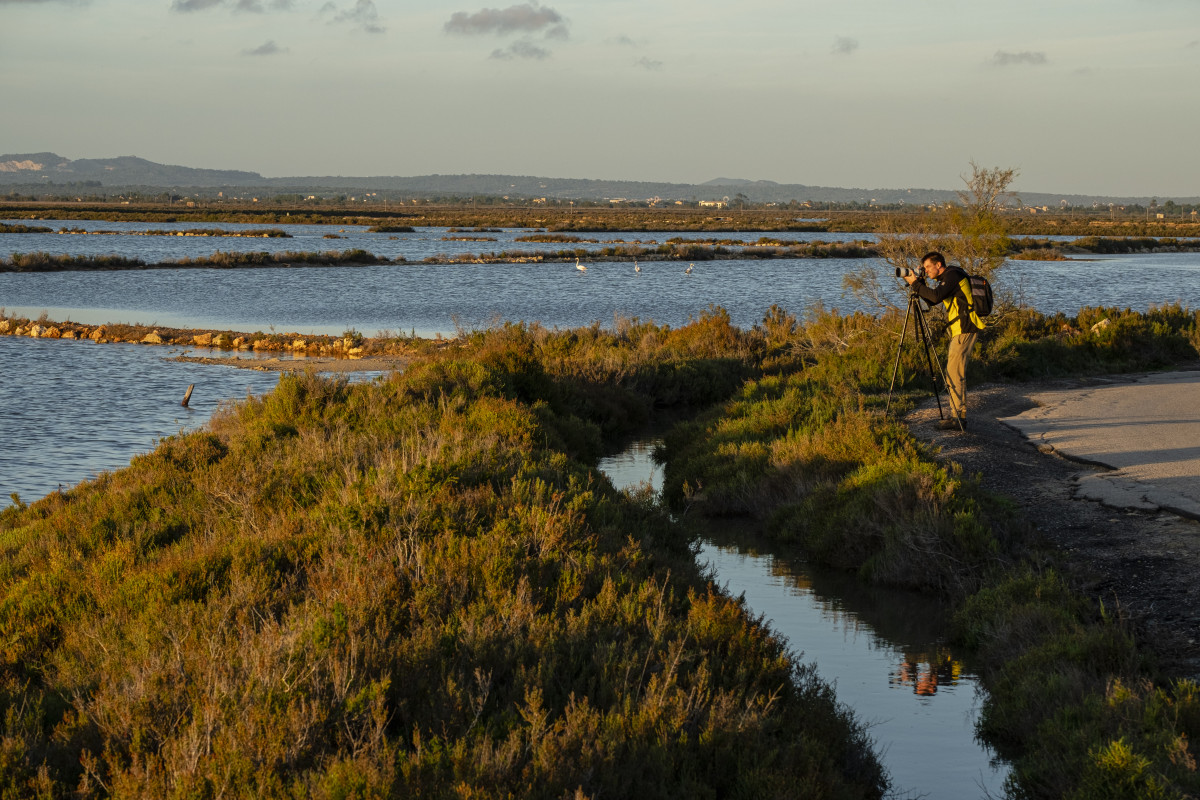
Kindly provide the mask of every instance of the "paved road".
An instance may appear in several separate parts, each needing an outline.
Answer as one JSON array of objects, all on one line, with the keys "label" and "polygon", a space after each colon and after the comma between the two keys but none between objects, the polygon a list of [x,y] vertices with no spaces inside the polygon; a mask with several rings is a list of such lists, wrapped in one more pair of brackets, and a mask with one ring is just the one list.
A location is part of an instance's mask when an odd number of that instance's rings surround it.
[{"label": "paved road", "polygon": [[1109,471],[1084,475],[1077,495],[1115,507],[1168,511],[1200,520],[1200,372],[1190,371],[1137,376],[1122,382],[1084,388],[1047,391],[1029,395],[1040,407],[1000,420],[1020,431],[1040,448],[1048,447],[1067,458],[1107,467]]}]

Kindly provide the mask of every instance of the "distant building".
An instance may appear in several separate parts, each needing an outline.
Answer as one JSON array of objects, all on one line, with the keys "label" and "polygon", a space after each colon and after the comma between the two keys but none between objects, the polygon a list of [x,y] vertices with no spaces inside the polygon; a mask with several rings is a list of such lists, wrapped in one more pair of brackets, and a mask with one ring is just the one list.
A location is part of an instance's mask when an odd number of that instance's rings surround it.
[{"label": "distant building", "polygon": [[699,207],[704,208],[714,208],[721,209],[726,207],[726,203],[724,201],[706,200],[701,200],[699,203]]}]

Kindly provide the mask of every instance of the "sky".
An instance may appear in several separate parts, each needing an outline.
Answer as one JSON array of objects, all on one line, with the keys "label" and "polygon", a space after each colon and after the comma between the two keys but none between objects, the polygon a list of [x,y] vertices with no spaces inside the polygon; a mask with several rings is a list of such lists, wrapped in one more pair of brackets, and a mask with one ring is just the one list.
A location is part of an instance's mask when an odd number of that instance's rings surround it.
[{"label": "sky", "polygon": [[0,0],[0,153],[53,152],[70,159],[136,155],[153,161],[200,168],[249,170],[268,176],[498,173],[552,177],[699,183],[719,177],[860,188],[959,188],[971,165],[1018,169],[1015,190],[1050,193],[1173,197],[1200,196],[1200,0],[788,0],[548,0],[544,3],[462,0]]}]

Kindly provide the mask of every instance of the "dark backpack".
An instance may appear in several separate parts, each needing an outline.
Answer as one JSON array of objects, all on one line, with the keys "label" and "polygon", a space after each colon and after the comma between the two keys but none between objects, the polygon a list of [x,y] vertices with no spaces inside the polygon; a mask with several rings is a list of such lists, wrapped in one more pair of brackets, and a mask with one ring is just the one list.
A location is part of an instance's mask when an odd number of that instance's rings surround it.
[{"label": "dark backpack", "polygon": [[968,275],[971,291],[971,296],[968,302],[975,314],[982,318],[991,315],[993,308],[993,293],[990,283],[985,277],[976,275]]}]

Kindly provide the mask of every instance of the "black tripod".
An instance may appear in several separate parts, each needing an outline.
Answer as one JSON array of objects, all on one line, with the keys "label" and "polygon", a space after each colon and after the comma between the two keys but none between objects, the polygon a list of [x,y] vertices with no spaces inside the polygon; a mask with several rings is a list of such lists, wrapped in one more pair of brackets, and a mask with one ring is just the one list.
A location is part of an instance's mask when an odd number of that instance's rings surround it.
[{"label": "black tripod", "polygon": [[[925,318],[921,299],[916,292],[910,290],[907,312],[897,349],[896,357],[884,416],[890,411],[890,403],[900,364],[900,359],[910,320],[915,316],[914,337],[923,348],[926,365],[937,402],[940,420],[945,418],[938,388],[938,380],[940,376],[943,386],[949,385],[943,369],[933,351],[931,345],[932,338]],[[961,418],[958,423],[962,428]]]}]

